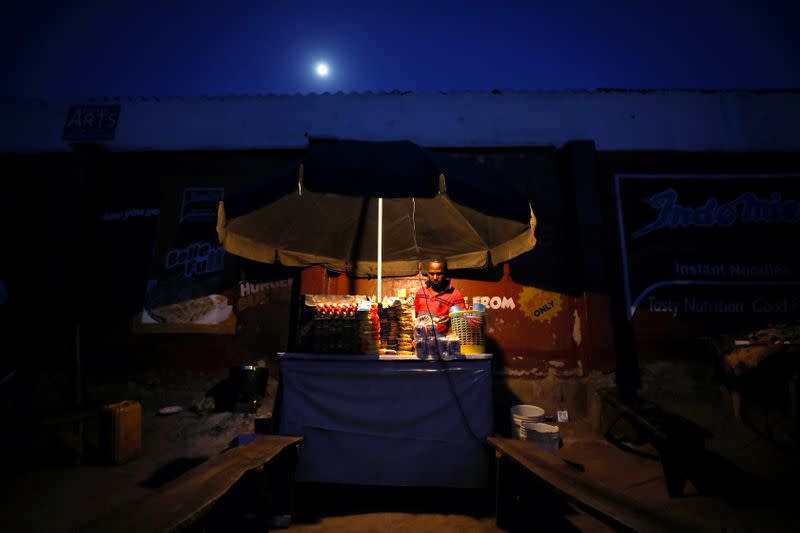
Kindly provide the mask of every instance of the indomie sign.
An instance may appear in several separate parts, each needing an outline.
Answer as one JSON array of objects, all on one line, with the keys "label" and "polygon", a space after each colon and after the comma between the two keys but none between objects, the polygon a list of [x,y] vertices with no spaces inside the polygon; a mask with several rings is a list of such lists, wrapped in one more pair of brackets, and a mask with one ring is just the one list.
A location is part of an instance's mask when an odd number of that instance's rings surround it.
[{"label": "indomie sign", "polygon": [[615,186],[625,294],[629,320],[641,307],[651,313],[663,313],[676,319],[700,320],[707,315],[717,320],[735,313],[737,320],[765,320],[760,315],[771,313],[784,321],[793,311],[789,302],[800,301],[800,264],[794,246],[800,215],[799,174],[749,175],[672,175],[620,174],[615,177]]}]

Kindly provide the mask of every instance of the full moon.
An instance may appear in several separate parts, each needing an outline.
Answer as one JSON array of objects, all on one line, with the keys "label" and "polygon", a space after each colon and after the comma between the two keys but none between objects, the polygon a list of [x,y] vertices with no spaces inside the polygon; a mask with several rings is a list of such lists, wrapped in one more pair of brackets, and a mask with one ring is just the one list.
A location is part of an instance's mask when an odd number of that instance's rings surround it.
[{"label": "full moon", "polygon": [[318,63],[315,68],[316,72],[319,77],[326,77],[329,73],[329,68],[327,64],[325,63]]}]

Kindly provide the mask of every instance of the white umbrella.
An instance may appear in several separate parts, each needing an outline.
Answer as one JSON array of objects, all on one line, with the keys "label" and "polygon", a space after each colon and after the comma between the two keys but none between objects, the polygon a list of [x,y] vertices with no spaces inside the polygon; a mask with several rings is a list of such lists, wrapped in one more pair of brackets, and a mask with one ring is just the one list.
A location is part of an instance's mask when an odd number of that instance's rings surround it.
[{"label": "white umbrella", "polygon": [[288,266],[320,265],[356,276],[377,276],[380,297],[382,276],[404,276],[417,274],[421,260],[437,257],[446,259],[452,269],[479,268],[504,262],[534,248],[536,219],[527,200],[498,185],[498,179],[476,165],[428,152],[410,143],[381,143],[344,142],[325,145],[296,165],[258,181],[246,190],[219,205],[217,231],[226,251],[253,260],[265,263],[280,262]]}]

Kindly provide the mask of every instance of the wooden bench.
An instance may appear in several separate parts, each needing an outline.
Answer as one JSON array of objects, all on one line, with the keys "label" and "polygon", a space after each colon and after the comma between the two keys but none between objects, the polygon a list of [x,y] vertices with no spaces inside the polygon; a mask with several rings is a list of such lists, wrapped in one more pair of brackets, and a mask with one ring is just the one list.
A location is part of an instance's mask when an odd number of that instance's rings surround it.
[{"label": "wooden bench", "polygon": [[[557,529],[555,525],[545,523],[547,512],[552,511],[560,503],[567,502],[615,529],[653,532],[658,531],[692,531],[698,528],[660,510],[633,499],[593,479],[588,474],[580,472],[560,458],[538,450],[528,441],[495,437],[490,437],[486,440],[495,451],[496,463],[496,521],[498,528],[513,531],[528,531],[536,528]],[[539,485],[532,499],[536,503],[524,502],[522,495],[530,485]]]},{"label": "wooden bench", "polygon": [[617,412],[617,419],[621,418],[627,421],[645,440],[653,445],[658,451],[669,496],[677,497],[682,495],[686,484],[688,472],[694,469],[701,463],[705,448],[705,440],[710,433],[687,419],[664,411],[654,404],[641,400],[633,402],[625,402],[611,389],[598,391],[602,400]]},{"label": "wooden bench", "polygon": [[279,489],[288,492],[290,507],[298,449],[303,437],[272,435],[259,435],[249,444],[228,449],[197,466],[143,498],[121,506],[110,513],[79,530],[89,532],[167,532],[188,526],[200,518],[247,473],[264,473],[264,467],[276,460],[286,461],[285,476]]}]

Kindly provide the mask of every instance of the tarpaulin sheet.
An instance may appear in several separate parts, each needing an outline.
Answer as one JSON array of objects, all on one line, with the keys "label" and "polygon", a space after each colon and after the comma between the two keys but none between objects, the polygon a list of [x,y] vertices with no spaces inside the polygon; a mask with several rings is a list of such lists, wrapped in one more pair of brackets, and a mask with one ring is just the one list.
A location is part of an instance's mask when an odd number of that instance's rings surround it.
[{"label": "tarpaulin sheet", "polygon": [[491,356],[455,361],[424,361],[414,358],[380,359],[367,356],[338,356],[303,354],[282,354],[279,359],[281,375],[280,434],[305,436],[295,477],[300,481],[377,485],[462,487],[487,487],[488,455],[484,440],[493,431]]}]

